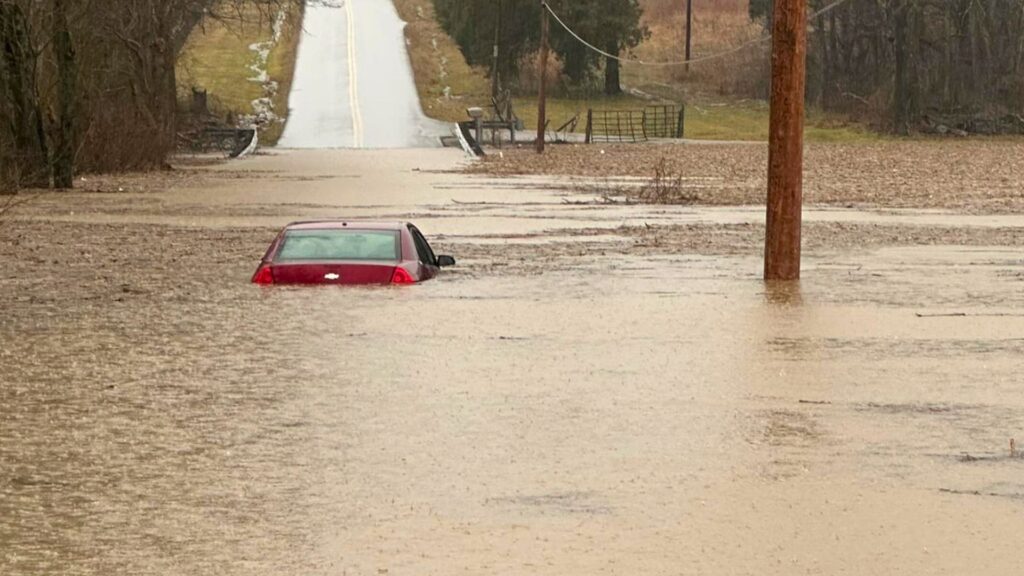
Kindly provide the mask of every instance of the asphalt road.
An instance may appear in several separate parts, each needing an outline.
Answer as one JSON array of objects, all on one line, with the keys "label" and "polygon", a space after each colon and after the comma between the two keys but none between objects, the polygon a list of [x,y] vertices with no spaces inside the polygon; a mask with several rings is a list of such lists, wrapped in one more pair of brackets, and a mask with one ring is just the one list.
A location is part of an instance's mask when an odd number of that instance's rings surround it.
[{"label": "asphalt road", "polygon": [[304,20],[290,102],[289,118],[279,146],[283,148],[406,148],[439,146],[439,136],[448,132],[445,124],[427,118],[422,112],[405,46],[404,25],[391,2],[375,0],[308,0]]}]

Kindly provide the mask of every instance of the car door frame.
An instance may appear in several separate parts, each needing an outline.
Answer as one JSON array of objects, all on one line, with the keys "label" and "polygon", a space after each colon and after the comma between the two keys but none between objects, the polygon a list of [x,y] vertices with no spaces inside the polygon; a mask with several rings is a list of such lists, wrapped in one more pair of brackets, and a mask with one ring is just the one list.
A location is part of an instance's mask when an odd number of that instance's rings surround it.
[{"label": "car door frame", "polygon": [[[413,242],[416,247],[419,264],[421,280],[425,280],[433,278],[438,275],[440,268],[437,263],[437,259],[436,254],[423,234],[414,224],[408,224],[407,228],[413,238]],[[431,260],[425,261],[423,254],[420,254],[420,244],[421,242]]]}]

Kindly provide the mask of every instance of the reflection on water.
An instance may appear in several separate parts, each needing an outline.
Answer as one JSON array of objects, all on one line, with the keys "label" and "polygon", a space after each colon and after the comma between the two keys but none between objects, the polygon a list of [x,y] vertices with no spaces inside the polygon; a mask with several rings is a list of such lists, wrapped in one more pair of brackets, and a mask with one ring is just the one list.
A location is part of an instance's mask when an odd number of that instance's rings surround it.
[{"label": "reflection on water", "polygon": [[766,303],[793,306],[801,306],[803,303],[803,296],[800,281],[765,281],[764,286],[764,292]]},{"label": "reflection on water", "polygon": [[[1015,573],[1020,558],[1003,545],[1022,528],[1021,461],[1000,457],[1010,436],[1024,429],[1024,398],[1019,389],[1021,317],[916,318],[913,312],[928,294],[897,273],[852,287],[823,272],[794,285],[763,285],[743,259],[666,261],[621,258],[599,275],[590,267],[532,276],[476,276],[471,269],[410,289],[260,289],[245,283],[266,240],[260,231],[218,231],[216,254],[207,231],[164,229],[148,236],[105,227],[85,245],[67,242],[49,251],[18,248],[56,266],[13,257],[0,277],[0,405],[0,574],[172,574],[669,573],[688,565],[693,573],[851,573],[866,562],[884,573]],[[867,294],[885,295],[885,306],[857,303]],[[964,452],[991,460],[963,461]],[[904,553],[879,559],[886,548]]]}]

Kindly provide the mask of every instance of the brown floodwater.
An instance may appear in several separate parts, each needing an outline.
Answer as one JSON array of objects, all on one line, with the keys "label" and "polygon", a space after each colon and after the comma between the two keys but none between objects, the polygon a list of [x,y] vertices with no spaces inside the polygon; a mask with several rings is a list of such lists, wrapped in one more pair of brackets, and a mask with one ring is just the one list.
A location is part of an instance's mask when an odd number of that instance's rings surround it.
[{"label": "brown floodwater", "polygon": [[[0,233],[0,575],[484,574],[953,574],[1020,575],[1024,570],[1024,458],[1010,457],[1009,438],[1024,442],[1024,255],[1015,247],[898,246],[862,252],[810,253],[802,284],[767,286],[758,279],[760,261],[748,256],[592,254],[577,256],[549,247],[572,242],[563,220],[614,220],[591,205],[545,224],[534,206],[554,196],[542,190],[478,190],[456,175],[433,172],[456,161],[449,151],[425,153],[290,153],[229,166],[264,171],[161,192],[45,197]],[[406,289],[265,289],[246,283],[274,228],[292,218],[345,213],[357,205],[386,215],[433,215],[446,252],[478,244],[491,247],[433,282]],[[535,233],[534,261],[495,266],[495,233]],[[288,169],[324,177],[302,180],[267,177]],[[506,204],[491,220],[474,202]]]}]

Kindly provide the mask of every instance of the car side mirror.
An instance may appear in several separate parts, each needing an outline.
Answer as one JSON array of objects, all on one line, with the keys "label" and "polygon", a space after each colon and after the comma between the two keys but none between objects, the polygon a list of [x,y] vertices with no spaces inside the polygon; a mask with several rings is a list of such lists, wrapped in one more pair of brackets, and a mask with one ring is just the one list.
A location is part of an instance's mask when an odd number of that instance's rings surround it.
[{"label": "car side mirror", "polygon": [[456,265],[456,261],[454,257],[446,255],[438,255],[437,258],[437,267],[448,267]]}]

